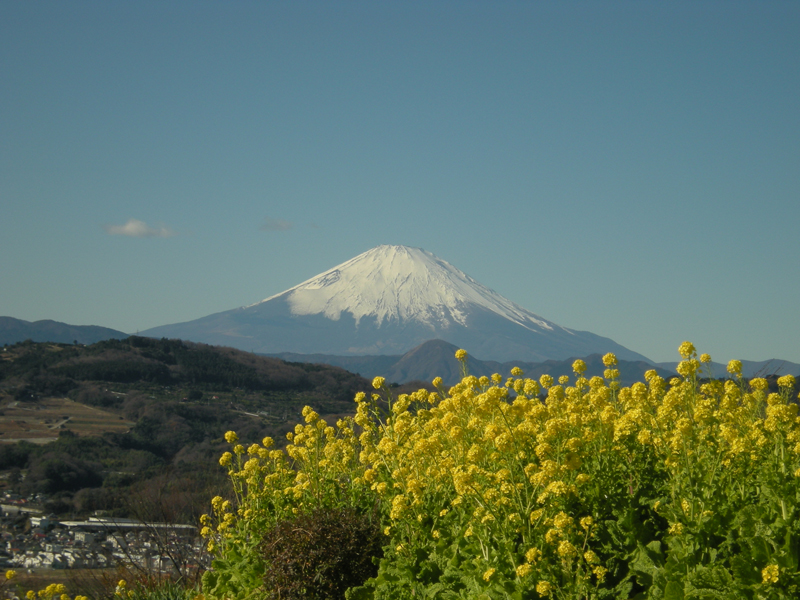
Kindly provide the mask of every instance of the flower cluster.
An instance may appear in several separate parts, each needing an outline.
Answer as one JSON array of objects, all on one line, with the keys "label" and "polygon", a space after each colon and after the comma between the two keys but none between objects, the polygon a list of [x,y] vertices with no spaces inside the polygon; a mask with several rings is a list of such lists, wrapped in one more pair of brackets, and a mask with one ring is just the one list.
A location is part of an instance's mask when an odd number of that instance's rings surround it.
[{"label": "flower cluster", "polygon": [[[693,591],[691,573],[736,582],[744,560],[762,569],[762,581],[740,583],[752,590],[800,585],[796,565],[788,567],[800,537],[792,524],[796,518],[795,499],[800,493],[800,426],[792,376],[780,377],[772,394],[767,379],[744,380],[738,360],[727,365],[732,379],[721,381],[704,378],[711,358],[686,341],[679,348],[678,376],[667,380],[655,370],[646,371],[643,381],[621,388],[616,356],[604,355],[605,377],[585,377],[586,362],[575,360],[572,377],[530,379],[516,367],[508,378],[468,376],[465,351],[457,352],[464,378],[448,390],[438,377],[429,389],[392,398],[382,377],[373,380],[374,394],[357,394],[355,418],[339,420],[333,428],[308,406],[285,451],[273,450],[271,439],[244,449],[232,431],[225,438],[234,448],[220,459],[232,478],[236,501],[212,500],[213,516],[203,516],[203,533],[218,556],[267,525],[318,506],[381,506],[384,531],[391,538],[381,570],[415,574],[413,580],[379,575],[371,592],[377,598],[427,593],[424,589],[482,590],[489,598],[511,593],[524,597],[596,598],[602,589],[633,595],[640,579]],[[686,554],[686,547],[714,548],[713,553]],[[672,561],[659,559],[667,551]]]}]

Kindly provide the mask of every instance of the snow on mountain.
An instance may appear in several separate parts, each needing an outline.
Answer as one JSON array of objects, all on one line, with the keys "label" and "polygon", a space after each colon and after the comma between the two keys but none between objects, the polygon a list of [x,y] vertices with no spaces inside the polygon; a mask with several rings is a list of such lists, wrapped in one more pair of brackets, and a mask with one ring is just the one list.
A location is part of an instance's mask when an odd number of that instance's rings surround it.
[{"label": "snow on mountain", "polygon": [[627,360],[649,360],[607,338],[557,325],[510,301],[476,281],[449,263],[422,249],[384,245],[372,249],[292,288],[252,305],[211,315],[194,321],[158,327],[141,333],[148,336],[179,338],[264,353],[290,352],[303,354],[368,355],[402,354],[428,340],[440,339],[464,348],[483,360],[509,361],[514,360],[537,361],[583,357],[593,353],[616,352],[619,358]]},{"label": "snow on mountain", "polygon": [[390,320],[412,320],[432,326],[448,327],[452,322],[467,327],[467,311],[469,303],[483,307],[529,329],[543,328],[551,330],[556,326],[485,287],[449,263],[422,249],[403,246],[381,245],[286,291],[268,298],[262,302],[285,296],[294,315],[324,314],[329,319],[338,320],[343,312],[349,312],[358,324],[364,316],[375,317],[377,327]]}]

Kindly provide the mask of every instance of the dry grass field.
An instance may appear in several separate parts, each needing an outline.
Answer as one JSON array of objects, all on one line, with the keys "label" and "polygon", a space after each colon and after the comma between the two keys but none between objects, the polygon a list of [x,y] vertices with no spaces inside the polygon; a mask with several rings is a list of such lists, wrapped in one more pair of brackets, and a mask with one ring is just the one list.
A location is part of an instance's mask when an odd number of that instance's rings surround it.
[{"label": "dry grass field", "polygon": [[33,443],[43,444],[56,440],[60,431],[69,430],[80,436],[98,436],[105,432],[126,432],[135,424],[111,412],[81,404],[65,398],[46,398],[33,403],[28,403],[5,399],[0,406],[0,442],[13,443],[24,440]]}]

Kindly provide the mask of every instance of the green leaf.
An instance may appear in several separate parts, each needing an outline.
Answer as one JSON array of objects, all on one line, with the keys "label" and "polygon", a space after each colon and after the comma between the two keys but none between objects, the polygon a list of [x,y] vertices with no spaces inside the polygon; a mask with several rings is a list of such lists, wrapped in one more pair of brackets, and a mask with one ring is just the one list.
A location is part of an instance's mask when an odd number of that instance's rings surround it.
[{"label": "green leaf", "polygon": [[359,587],[349,588],[345,593],[345,600],[374,600],[374,591],[364,586],[357,586]]},{"label": "green leaf", "polygon": [[668,582],[664,591],[664,600],[684,600],[684,596],[683,587],[680,583],[673,581]]}]

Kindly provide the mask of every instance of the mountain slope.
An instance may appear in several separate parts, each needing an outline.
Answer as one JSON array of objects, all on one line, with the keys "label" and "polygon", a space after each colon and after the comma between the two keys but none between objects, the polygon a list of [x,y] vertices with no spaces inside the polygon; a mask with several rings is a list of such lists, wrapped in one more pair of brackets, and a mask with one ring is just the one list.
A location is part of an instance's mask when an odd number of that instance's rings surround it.
[{"label": "mountain slope", "polygon": [[559,326],[506,299],[427,251],[403,246],[379,246],[298,285],[253,305],[215,314],[193,321],[154,328],[141,333],[148,336],[178,338],[213,344],[226,345],[261,353],[291,352],[348,355],[379,354],[402,354],[428,340],[437,338],[469,349],[482,359],[540,361],[614,351],[623,360],[648,360],[607,338]]},{"label": "mountain slope", "polygon": [[109,339],[122,339],[127,338],[128,334],[115,330],[98,326],[77,326],[50,320],[42,320],[34,322],[30,322],[10,317],[0,317],[0,344],[12,344],[29,339],[36,342],[72,343],[76,341],[80,344],[90,344]]}]

